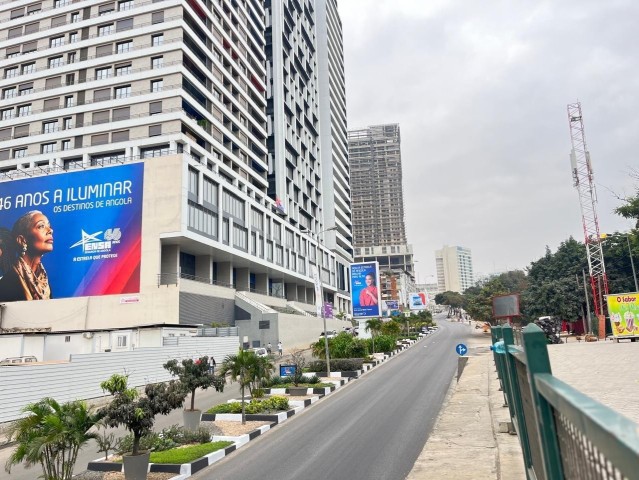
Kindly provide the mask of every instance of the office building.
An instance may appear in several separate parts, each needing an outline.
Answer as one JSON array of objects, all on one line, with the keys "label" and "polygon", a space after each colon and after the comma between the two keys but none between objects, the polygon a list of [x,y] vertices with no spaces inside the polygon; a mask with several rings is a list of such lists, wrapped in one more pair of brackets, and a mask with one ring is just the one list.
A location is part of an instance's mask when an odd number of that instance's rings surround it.
[{"label": "office building", "polygon": [[[333,301],[337,290],[337,268],[333,251],[321,241],[325,227],[320,140],[316,30],[313,2],[270,2],[268,8],[256,0],[240,0],[234,3],[167,0],[159,2],[46,0],[31,3],[15,2],[0,4],[0,96],[0,182],[29,182],[39,178],[52,189],[63,183],[118,175],[128,165],[142,165],[130,175],[143,184],[133,200],[141,210],[137,251],[124,283],[113,282],[97,294],[72,294],[54,301],[7,303],[2,311],[0,328],[26,328],[25,317],[30,328],[73,330],[164,323],[204,324],[225,323],[238,326],[252,346],[282,340],[290,346],[301,333],[298,322],[309,319],[315,300],[310,267],[318,265],[327,301]],[[74,223],[73,240],[85,249],[115,248],[120,241],[113,225],[89,232]],[[63,223],[65,212],[79,208],[76,203],[48,213],[56,238],[55,249],[42,263],[74,245],[57,226]],[[0,218],[0,226],[11,228],[7,222],[22,211],[17,206]],[[85,219],[101,218],[97,200]],[[79,263],[98,257],[74,256]],[[107,192],[87,187],[87,195]],[[60,275],[49,270],[51,282]]]},{"label": "office building", "polygon": [[436,251],[435,254],[437,274],[437,282],[439,292],[452,291],[462,293],[468,288],[474,285],[474,281],[471,250],[460,246],[445,246],[441,249]]}]

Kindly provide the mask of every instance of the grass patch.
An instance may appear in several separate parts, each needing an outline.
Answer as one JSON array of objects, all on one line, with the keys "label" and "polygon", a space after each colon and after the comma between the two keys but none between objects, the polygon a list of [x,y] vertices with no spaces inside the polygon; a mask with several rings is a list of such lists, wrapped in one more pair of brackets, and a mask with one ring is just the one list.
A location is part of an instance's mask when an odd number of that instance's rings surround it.
[{"label": "grass patch", "polygon": [[182,464],[191,462],[200,458],[208,454],[227,447],[233,443],[228,441],[220,441],[216,442],[211,442],[203,444],[193,445],[183,447],[159,452],[152,452],[150,456],[150,462],[154,463],[171,464]]}]

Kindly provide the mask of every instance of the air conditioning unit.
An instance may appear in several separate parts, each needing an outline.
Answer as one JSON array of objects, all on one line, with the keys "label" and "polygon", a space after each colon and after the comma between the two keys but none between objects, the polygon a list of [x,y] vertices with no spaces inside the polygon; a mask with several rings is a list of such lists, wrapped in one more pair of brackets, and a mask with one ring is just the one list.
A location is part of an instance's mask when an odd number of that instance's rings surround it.
[{"label": "air conditioning unit", "polygon": [[92,332],[84,332],[83,335],[84,338],[87,339],[92,339],[94,335],[94,333]]}]

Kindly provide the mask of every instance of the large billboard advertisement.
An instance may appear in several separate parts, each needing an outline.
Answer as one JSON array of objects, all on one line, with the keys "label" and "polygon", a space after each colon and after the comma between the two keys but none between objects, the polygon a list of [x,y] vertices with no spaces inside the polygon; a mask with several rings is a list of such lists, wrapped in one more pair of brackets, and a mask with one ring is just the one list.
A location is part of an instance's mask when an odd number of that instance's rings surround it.
[{"label": "large billboard advertisement", "polygon": [[12,181],[0,184],[0,302],[138,293],[140,286],[141,236],[143,181],[143,163],[137,163]]},{"label": "large billboard advertisement", "polygon": [[639,292],[632,292],[630,293],[616,294],[608,295],[607,300],[608,310],[611,321],[612,332],[615,337],[622,336],[639,335]]},{"label": "large billboard advertisement", "polygon": [[377,262],[365,262],[351,264],[351,284],[352,300],[353,318],[363,318],[380,317],[382,313],[381,306],[381,293],[378,285],[379,273],[379,267]]}]

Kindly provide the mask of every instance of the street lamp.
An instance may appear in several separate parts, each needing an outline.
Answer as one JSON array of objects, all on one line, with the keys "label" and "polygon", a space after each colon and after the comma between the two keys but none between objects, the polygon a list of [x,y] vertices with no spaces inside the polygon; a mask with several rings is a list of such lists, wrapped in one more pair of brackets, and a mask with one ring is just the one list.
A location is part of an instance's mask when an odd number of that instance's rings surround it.
[{"label": "street lamp", "polygon": [[632,252],[628,235],[626,235],[628,246],[629,253],[632,269],[635,288],[635,291],[639,292],[639,288],[633,259]]},{"label": "street lamp", "polygon": [[[338,226],[333,226],[328,228],[327,228],[320,231],[316,233],[315,234],[319,242],[319,235],[322,233],[330,231],[334,231],[338,229]],[[312,234],[315,233],[306,227],[302,226],[298,227],[302,233],[307,233],[312,239]]]}]

